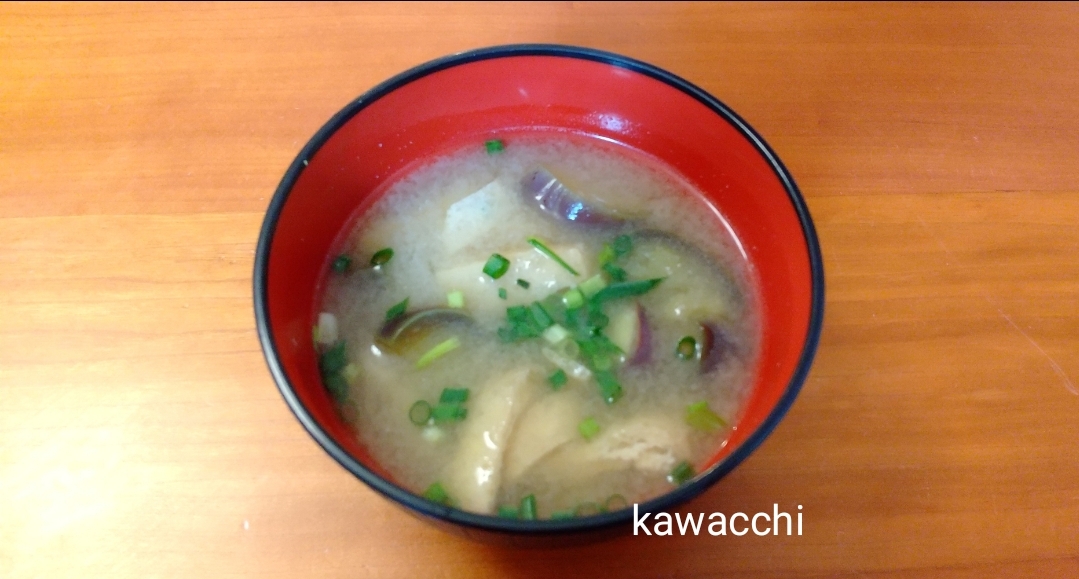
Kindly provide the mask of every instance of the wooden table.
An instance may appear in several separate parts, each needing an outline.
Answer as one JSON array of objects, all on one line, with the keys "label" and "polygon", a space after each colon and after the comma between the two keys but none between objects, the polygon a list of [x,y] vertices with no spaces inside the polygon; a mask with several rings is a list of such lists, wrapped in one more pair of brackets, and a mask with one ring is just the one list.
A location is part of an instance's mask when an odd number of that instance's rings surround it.
[{"label": "wooden table", "polygon": [[[1079,4],[1008,5],[382,5],[32,5],[0,3],[0,578],[110,577],[797,577],[952,578],[1079,577]],[[827,314],[818,358],[800,398],[776,431],[750,459],[685,511],[753,512],[803,504],[802,537],[633,537],[557,551],[515,551],[474,544],[426,526],[386,502],[333,463],[300,428],[273,386],[255,338],[251,293],[252,256],[264,208],[289,162],[312,133],[345,103],[384,78],[434,57],[479,46],[526,41],[576,44],[611,50],[657,64],[697,83],[731,105],[769,140],[799,181],[819,230],[827,275]]]}]

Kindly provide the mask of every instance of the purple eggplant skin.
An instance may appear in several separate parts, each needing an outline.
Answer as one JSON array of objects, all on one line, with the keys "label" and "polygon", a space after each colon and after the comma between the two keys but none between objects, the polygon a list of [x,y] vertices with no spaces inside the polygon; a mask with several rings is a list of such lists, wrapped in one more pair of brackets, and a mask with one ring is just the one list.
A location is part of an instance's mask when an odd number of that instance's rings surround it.
[{"label": "purple eggplant skin", "polygon": [[713,370],[730,355],[734,353],[734,345],[717,325],[711,322],[701,322],[699,325],[702,335],[700,346],[699,371],[702,375]]},{"label": "purple eggplant skin", "polygon": [[377,342],[391,351],[398,351],[406,349],[413,345],[438,326],[459,323],[472,323],[472,318],[468,313],[459,309],[438,307],[422,309],[407,313],[384,323],[377,336]]},{"label": "purple eggplant skin", "polygon": [[651,362],[653,350],[653,340],[652,333],[645,310],[640,304],[636,304],[639,326],[638,327],[638,344],[636,349],[627,361],[627,365],[632,366],[637,366],[646,365]]},{"label": "purple eggplant skin", "polygon": [[535,203],[540,210],[559,221],[590,226],[609,226],[621,224],[622,220],[594,206],[590,206],[587,202],[564,186],[555,176],[545,169],[540,168],[527,174],[522,181],[522,191],[527,200]]}]

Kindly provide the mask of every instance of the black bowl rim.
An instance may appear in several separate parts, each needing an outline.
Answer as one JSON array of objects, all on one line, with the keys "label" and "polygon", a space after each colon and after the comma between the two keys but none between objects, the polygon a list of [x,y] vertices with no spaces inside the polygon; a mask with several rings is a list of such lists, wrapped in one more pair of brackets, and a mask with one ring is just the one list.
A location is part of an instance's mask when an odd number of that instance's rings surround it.
[{"label": "black bowl rim", "polygon": [[427,500],[380,477],[351,456],[318,424],[293,391],[291,383],[280,366],[269,322],[267,286],[269,253],[278,219],[291,190],[307,162],[339,128],[368,105],[407,83],[448,68],[489,59],[526,56],[552,56],[594,61],[629,70],[658,80],[691,96],[731,124],[753,145],[769,164],[783,185],[800,221],[809,256],[812,288],[810,320],[799,362],[782,396],[761,425],[733,452],[691,481],[665,494],[638,505],[640,513],[668,511],[704,492],[749,456],[770,434],[791,407],[805,381],[817,349],[823,322],[824,296],[824,275],[821,253],[815,229],[804,200],[792,176],[762,137],[726,105],[699,87],[671,73],[650,64],[614,53],[585,47],[551,44],[513,44],[474,49],[443,57],[420,65],[384,81],[345,106],[315,133],[292,162],[274,193],[261,228],[254,263],[254,307],[259,340],[269,369],[284,400],[305,429],[326,452],[343,467],[379,493],[419,514],[468,528],[520,535],[545,535],[591,531],[631,523],[635,511],[628,509],[575,519],[522,521],[456,510]]}]

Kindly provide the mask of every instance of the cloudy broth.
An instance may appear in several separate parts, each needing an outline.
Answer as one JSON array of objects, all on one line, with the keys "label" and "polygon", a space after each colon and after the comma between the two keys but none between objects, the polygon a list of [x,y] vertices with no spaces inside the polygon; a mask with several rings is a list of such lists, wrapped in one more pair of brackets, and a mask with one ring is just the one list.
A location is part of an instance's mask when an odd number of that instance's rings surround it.
[{"label": "cloudy broth", "polygon": [[759,313],[752,270],[725,224],[689,183],[644,154],[598,140],[557,134],[519,134],[453,151],[413,170],[391,184],[377,202],[351,225],[323,282],[315,338],[326,385],[352,422],[360,441],[398,484],[428,498],[470,511],[518,518],[583,516],[658,496],[693,477],[726,442],[750,387],[759,348]]}]

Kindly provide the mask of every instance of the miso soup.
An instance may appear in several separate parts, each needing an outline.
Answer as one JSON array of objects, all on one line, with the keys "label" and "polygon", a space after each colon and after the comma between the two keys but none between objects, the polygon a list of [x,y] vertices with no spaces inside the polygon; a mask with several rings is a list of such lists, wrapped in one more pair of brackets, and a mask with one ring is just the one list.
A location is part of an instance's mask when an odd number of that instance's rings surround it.
[{"label": "miso soup", "polygon": [[593,139],[556,134],[518,134],[469,146],[428,162],[391,183],[371,209],[358,217],[329,261],[314,332],[324,384],[352,423],[360,440],[397,483],[432,500],[472,512],[525,519],[585,516],[658,496],[691,479],[722,446],[736,424],[753,377],[759,346],[758,306],[752,269],[723,219],[684,178],[639,152]]}]

